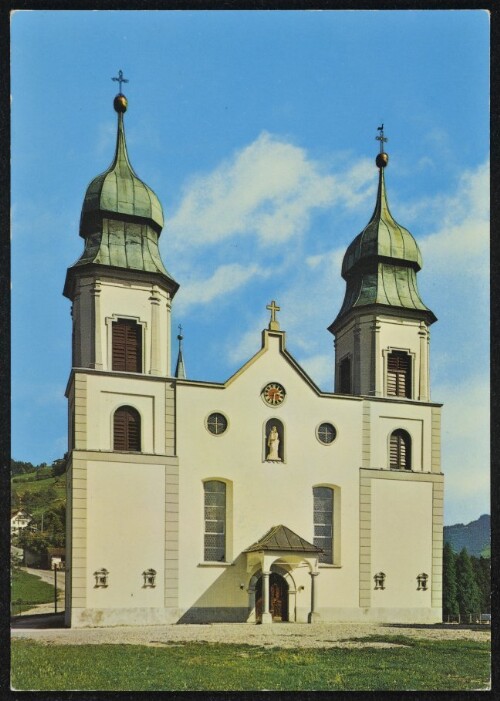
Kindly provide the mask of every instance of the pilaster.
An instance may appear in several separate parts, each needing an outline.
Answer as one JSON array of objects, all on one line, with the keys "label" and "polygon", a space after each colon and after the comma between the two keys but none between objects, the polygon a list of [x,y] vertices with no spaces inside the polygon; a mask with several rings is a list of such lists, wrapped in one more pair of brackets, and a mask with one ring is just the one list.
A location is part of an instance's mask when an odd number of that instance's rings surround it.
[{"label": "pilaster", "polygon": [[352,391],[355,396],[361,394],[361,345],[360,340],[361,330],[359,320],[356,318],[353,331],[353,343],[354,345],[352,373]]},{"label": "pilaster", "polygon": [[91,296],[92,300],[91,305],[91,333],[92,337],[91,350],[91,358],[90,367],[96,369],[102,370],[103,366],[102,362],[101,315],[101,285],[99,280],[96,280],[91,287]]},{"label": "pilaster", "polygon": [[160,369],[159,346],[159,308],[161,301],[159,295],[158,287],[153,285],[149,299],[151,303],[151,342],[150,347],[151,351],[150,366],[150,375],[160,375],[161,373]]},{"label": "pilaster", "polygon": [[432,503],[432,562],[431,585],[431,600],[433,608],[441,608],[442,604],[442,569],[443,547],[443,525],[444,503],[444,481],[442,480],[433,482]]},{"label": "pilaster", "polygon": [[420,349],[419,354],[420,358],[419,369],[419,379],[418,398],[422,401],[429,401],[428,369],[428,332],[425,323],[421,320],[418,334],[420,341]]},{"label": "pilaster", "polygon": [[360,474],[360,492],[359,515],[359,604],[360,608],[368,608],[371,604],[371,477]]}]

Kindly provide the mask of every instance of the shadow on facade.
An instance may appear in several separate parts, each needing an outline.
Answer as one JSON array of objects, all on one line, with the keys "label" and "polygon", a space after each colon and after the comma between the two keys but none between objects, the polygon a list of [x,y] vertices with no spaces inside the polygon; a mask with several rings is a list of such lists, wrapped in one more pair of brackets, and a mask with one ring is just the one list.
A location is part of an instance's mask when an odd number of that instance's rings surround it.
[{"label": "shadow on facade", "polygon": [[249,597],[247,585],[248,577],[246,570],[246,555],[240,554],[231,566],[225,568],[218,577],[180,618],[177,624],[190,623],[243,623],[247,621],[251,612],[249,604]]}]

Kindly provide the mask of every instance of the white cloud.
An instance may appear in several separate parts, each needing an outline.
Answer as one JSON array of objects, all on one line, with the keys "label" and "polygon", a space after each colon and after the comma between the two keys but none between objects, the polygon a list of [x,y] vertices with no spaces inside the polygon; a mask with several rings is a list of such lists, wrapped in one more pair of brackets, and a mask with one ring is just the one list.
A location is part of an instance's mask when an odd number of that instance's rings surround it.
[{"label": "white cloud", "polygon": [[405,215],[410,219],[425,215],[427,219],[432,218],[437,221],[437,229],[426,237],[419,240],[425,262],[432,266],[434,273],[460,274],[489,275],[488,263],[489,241],[489,163],[486,162],[473,171],[467,171],[460,178],[456,192],[449,196],[440,195],[433,198],[425,198],[405,209]]},{"label": "white cloud", "polygon": [[[344,250],[335,249],[324,254],[307,257],[304,265],[298,268],[295,275],[284,283],[277,300],[281,308],[279,318],[282,330],[287,331],[287,348],[321,389],[333,391],[333,369],[334,357],[331,337],[326,331],[341,305],[344,292],[343,282],[339,274]],[[268,324],[268,315],[259,313],[245,333],[233,344],[228,348],[228,358],[231,363],[244,363],[259,349],[260,333]]]},{"label": "white cloud", "polygon": [[233,264],[223,265],[216,270],[211,277],[204,279],[198,279],[190,284],[182,288],[176,301],[177,309],[184,312],[187,307],[196,304],[206,304],[221,296],[234,291],[240,288],[249,282],[253,277],[266,275],[260,269],[258,265],[244,266],[234,262]]},{"label": "white cloud", "polygon": [[238,341],[228,347],[228,359],[233,364],[243,364],[253,356],[260,349],[261,333],[263,329],[267,327],[267,321],[262,317],[252,325],[252,327],[242,334]]},{"label": "white cloud", "polygon": [[333,351],[329,354],[319,354],[310,356],[304,359],[301,364],[307,373],[319,387],[328,391],[333,391],[334,361]]},{"label": "white cloud", "polygon": [[238,151],[209,174],[195,176],[185,189],[183,198],[178,209],[168,223],[171,245],[177,248],[184,246],[187,236],[191,245],[211,244],[236,235],[255,235],[260,242],[268,245],[281,243],[307,230],[312,212],[317,209],[339,204],[351,209],[368,196],[373,188],[373,168],[368,159],[353,164],[348,172],[334,176],[326,172],[319,163],[309,159],[306,150],[264,132],[253,143]]}]

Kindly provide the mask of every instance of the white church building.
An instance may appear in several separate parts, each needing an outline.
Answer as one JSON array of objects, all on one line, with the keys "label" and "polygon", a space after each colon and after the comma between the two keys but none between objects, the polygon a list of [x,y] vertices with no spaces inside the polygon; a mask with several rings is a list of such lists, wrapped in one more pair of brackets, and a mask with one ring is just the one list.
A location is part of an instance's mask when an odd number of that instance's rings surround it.
[{"label": "white church building", "polygon": [[[269,326],[262,331],[261,349],[224,383],[186,379],[181,343],[171,333],[171,311],[179,285],[163,265],[157,243],[163,227],[162,207],[154,192],[137,177],[128,160],[124,128],[127,100],[120,91],[113,102],[118,118],[116,151],[111,166],[89,184],[85,195],[79,227],[85,251],[68,270],[63,293],[72,303],[72,367],[67,387],[69,426],[67,509],[66,625],[71,627],[217,622],[433,622],[441,621],[442,579],[443,480],[440,464],[440,405],[431,401],[429,374],[429,326],[437,319],[420,298],[416,279],[423,260],[412,234],[396,222],[389,211],[384,176],[388,161],[382,132],[377,160],[379,183],[373,217],[346,250],[341,273],[346,283],[345,299],[328,330],[333,334],[335,392],[322,392],[288,352],[286,334],[279,325],[279,306],[271,301]],[[172,372],[171,354],[179,353]]]}]

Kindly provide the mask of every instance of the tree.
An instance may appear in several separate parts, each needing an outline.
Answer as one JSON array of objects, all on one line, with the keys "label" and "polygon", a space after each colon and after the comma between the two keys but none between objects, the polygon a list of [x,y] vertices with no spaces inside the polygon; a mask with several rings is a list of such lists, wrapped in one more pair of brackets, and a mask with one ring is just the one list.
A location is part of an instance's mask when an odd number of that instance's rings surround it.
[{"label": "tree", "polygon": [[24,474],[28,472],[34,472],[36,468],[32,463],[28,462],[18,461],[11,459],[11,476],[20,475]]},{"label": "tree", "polygon": [[52,463],[51,472],[53,477],[59,476],[65,473],[66,469],[66,461],[63,457],[62,459],[57,459]]},{"label": "tree", "polygon": [[37,532],[29,532],[28,529],[24,529],[19,535],[18,541],[18,545],[24,549],[27,549],[35,553],[44,554],[47,552],[47,548],[53,545],[52,544],[51,539],[44,534]]},{"label": "tree", "polygon": [[485,613],[489,613],[491,608],[491,560],[488,558],[471,556],[471,562],[477,584],[480,590],[481,602],[481,612]]},{"label": "tree", "polygon": [[451,547],[450,543],[446,542],[444,547],[443,554],[443,615],[446,620],[450,616],[457,616],[459,612],[457,593],[456,564],[456,556]]},{"label": "tree", "polygon": [[471,614],[475,614],[480,613],[481,605],[481,594],[475,578],[470,556],[464,547],[456,559],[457,597],[460,615],[466,618]]}]

